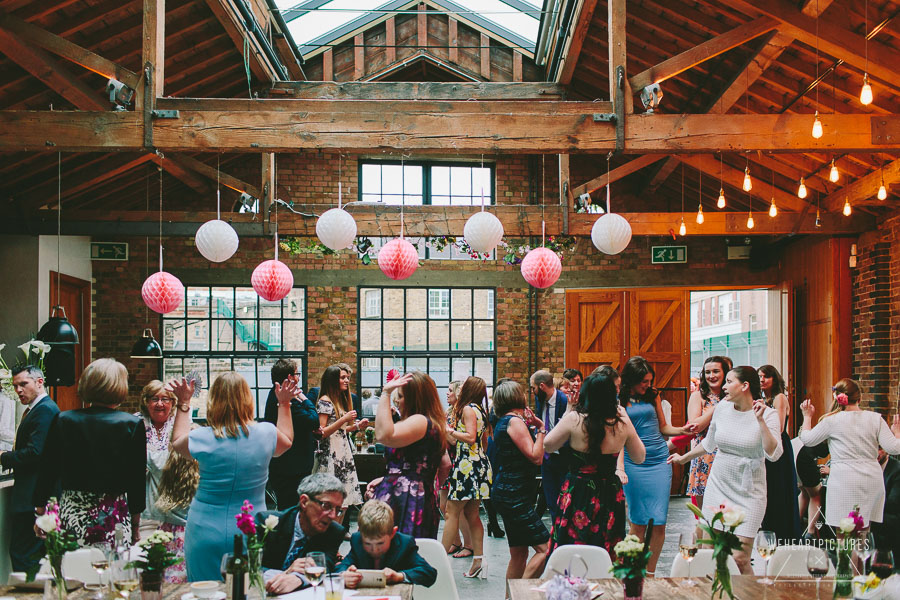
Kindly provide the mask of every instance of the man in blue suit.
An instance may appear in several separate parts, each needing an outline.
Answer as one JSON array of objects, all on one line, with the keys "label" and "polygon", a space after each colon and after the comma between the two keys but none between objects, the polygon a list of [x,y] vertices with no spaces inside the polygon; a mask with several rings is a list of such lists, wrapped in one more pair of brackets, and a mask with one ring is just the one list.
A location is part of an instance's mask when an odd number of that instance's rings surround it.
[{"label": "man in blue suit", "polygon": [[[566,411],[568,398],[565,394],[555,388],[553,378],[550,372],[546,370],[539,370],[530,377],[530,386],[535,398],[535,415],[543,421],[545,430],[550,431],[562,418]],[[541,468],[542,485],[547,506],[551,513],[551,517],[554,521],[558,513],[557,503],[561,487],[568,470],[568,463],[563,455],[559,451],[545,455]]]},{"label": "man in blue suit", "polygon": [[13,369],[13,385],[20,400],[26,408],[17,431],[14,450],[0,453],[0,464],[4,469],[14,469],[15,480],[12,492],[11,509],[10,559],[14,571],[25,571],[38,563],[44,543],[34,533],[35,515],[34,494],[41,467],[41,456],[51,424],[60,411],[56,403],[44,392],[44,373],[35,366],[24,366]]}]

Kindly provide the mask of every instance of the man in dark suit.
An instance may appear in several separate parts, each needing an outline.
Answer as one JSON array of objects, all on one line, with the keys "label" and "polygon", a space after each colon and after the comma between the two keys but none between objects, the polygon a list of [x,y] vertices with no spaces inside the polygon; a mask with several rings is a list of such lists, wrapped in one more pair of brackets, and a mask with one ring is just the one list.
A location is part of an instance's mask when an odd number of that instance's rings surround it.
[{"label": "man in dark suit", "polygon": [[[535,398],[535,415],[543,421],[545,430],[549,432],[562,418],[565,413],[569,399],[565,394],[555,388],[553,378],[550,372],[546,370],[539,370],[530,377],[530,386]],[[546,503],[554,520],[558,512],[558,500],[560,489],[568,470],[568,464],[564,456],[559,451],[545,455],[541,468],[542,485]]]},{"label": "man in dark suit", "polygon": [[12,493],[11,508],[10,560],[14,571],[26,571],[36,564],[44,544],[34,533],[35,515],[34,492],[40,474],[41,456],[51,424],[60,411],[55,402],[44,391],[44,376],[41,370],[33,366],[13,368],[13,384],[20,400],[26,408],[17,431],[14,450],[0,453],[0,464],[4,468],[14,470],[15,480]]},{"label": "man in dark suit", "polygon": [[[346,378],[348,385],[353,372],[351,367],[346,363],[338,363],[334,366],[338,366],[342,372],[342,378]],[[358,395],[354,393],[351,393],[351,397],[353,410],[357,411],[357,415],[361,417],[362,415],[362,403]],[[307,396],[315,407],[319,393],[319,387],[313,387],[308,391]]]},{"label": "man in dark suit", "polygon": [[900,461],[887,455],[884,451],[879,449],[878,456],[879,463],[882,465],[885,489],[885,498],[882,523],[872,522],[871,527],[877,548],[893,551],[895,571],[900,570],[900,532]]},{"label": "man in dark suit", "polygon": [[[316,441],[314,433],[319,430],[319,417],[314,403],[302,395],[291,400],[291,413],[294,435],[292,446],[280,456],[274,458],[270,461],[268,487],[275,496],[278,510],[286,510],[297,505],[299,498],[297,489],[302,479],[311,473],[312,469]],[[268,396],[263,420],[276,425],[277,420],[278,402],[274,390],[274,383],[281,383],[290,378],[298,378],[296,361],[288,359],[280,359],[272,366],[271,373],[273,387]]]},{"label": "man in dark suit", "polygon": [[266,590],[273,594],[284,594],[310,585],[304,576],[306,568],[312,564],[306,557],[310,552],[321,552],[325,553],[328,571],[335,567],[339,547],[344,540],[345,529],[335,521],[343,512],[342,505],[345,497],[343,483],[334,476],[322,472],[305,477],[301,482],[298,489],[299,500],[296,506],[282,512],[261,512],[257,514],[257,526],[264,526],[267,519],[273,516],[278,517],[278,523],[266,537],[261,564],[265,570]]}]

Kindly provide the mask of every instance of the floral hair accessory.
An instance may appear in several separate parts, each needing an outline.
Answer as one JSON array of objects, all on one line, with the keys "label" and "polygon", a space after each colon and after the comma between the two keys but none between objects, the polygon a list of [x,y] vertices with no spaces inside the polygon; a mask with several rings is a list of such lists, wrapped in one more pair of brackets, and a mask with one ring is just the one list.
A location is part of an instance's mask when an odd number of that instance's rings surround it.
[{"label": "floral hair accessory", "polygon": [[843,406],[847,406],[849,402],[848,396],[844,393],[839,393],[836,398],[837,401],[839,405]]},{"label": "floral hair accessory", "polygon": [[391,369],[387,374],[386,379],[386,383],[391,381],[397,377],[399,376],[399,372],[395,369]]}]

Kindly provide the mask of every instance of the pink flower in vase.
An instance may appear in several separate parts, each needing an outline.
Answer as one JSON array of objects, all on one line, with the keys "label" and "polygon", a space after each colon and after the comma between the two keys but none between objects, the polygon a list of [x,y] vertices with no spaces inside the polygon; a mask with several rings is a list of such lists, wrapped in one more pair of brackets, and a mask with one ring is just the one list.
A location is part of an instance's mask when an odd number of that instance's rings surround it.
[{"label": "pink flower in vase", "polygon": [[245,500],[239,514],[235,515],[238,529],[243,533],[248,536],[256,534],[255,520],[252,514],[253,506],[249,501]]}]

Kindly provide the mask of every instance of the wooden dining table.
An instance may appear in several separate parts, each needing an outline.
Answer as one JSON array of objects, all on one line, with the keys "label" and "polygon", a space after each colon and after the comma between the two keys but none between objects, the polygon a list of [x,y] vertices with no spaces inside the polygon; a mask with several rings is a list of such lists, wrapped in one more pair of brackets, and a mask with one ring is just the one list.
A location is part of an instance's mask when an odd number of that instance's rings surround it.
[{"label": "wooden dining table", "polygon": [[[816,584],[813,578],[778,578],[773,585],[760,584],[761,577],[746,575],[734,575],[732,579],[732,587],[736,600],[796,600],[816,598]],[[694,585],[690,585],[687,578],[671,578],[660,577],[645,579],[643,589],[643,599],[648,600],[710,600],[712,583],[709,577],[694,577]],[[535,589],[544,582],[539,579],[519,579],[508,581],[509,600],[545,600],[545,594]],[[615,579],[598,579],[592,581],[598,584],[598,589],[603,592],[599,600],[620,599],[624,597],[622,582]],[[821,598],[832,598],[833,579],[826,578],[821,581]]]}]

